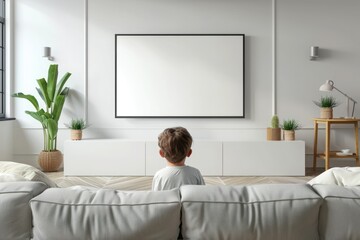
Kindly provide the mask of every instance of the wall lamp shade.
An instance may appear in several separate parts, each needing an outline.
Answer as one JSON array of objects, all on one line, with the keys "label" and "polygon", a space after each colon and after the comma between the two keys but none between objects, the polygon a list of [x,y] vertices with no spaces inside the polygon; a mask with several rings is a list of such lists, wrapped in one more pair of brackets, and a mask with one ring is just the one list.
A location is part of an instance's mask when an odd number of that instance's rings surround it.
[{"label": "wall lamp shade", "polygon": [[[357,102],[352,98],[334,86],[334,82],[331,80],[327,80],[325,83],[320,86],[319,90],[322,91],[332,91],[334,89],[336,90],[346,97],[347,101],[346,108],[347,106],[347,114],[346,118],[353,118],[354,116],[355,105]],[[352,101],[353,103],[352,109],[352,113],[350,116],[349,102]]]},{"label": "wall lamp shade", "polygon": [[53,61],[54,59],[51,55],[51,48],[49,47],[44,47],[43,57],[45,57],[49,59],[47,60]]},{"label": "wall lamp shade", "polygon": [[315,59],[319,58],[319,47],[317,46],[311,46],[310,49],[310,60],[317,60]]}]

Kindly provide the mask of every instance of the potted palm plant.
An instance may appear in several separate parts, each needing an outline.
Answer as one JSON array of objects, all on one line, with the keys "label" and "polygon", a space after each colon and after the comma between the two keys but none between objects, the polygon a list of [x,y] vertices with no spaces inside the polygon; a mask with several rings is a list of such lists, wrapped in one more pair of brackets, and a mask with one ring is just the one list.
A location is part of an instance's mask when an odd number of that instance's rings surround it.
[{"label": "potted palm plant", "polygon": [[81,140],[82,138],[82,130],[86,128],[88,126],[85,120],[81,118],[77,119],[72,119],[70,123],[68,124],[63,124],[70,129],[71,129],[71,139],[74,140]]},{"label": "potted palm plant", "polygon": [[279,119],[277,115],[273,115],[273,116],[271,120],[271,126],[267,128],[267,140],[273,141],[277,141],[281,140],[281,130],[279,126]]},{"label": "potted palm plant", "polygon": [[336,97],[330,96],[321,96],[320,101],[313,101],[315,104],[321,108],[320,114],[320,118],[324,118],[331,119],[333,118],[333,108],[339,105],[339,104],[335,98]]},{"label": "potted palm plant", "polygon": [[62,153],[57,148],[57,144],[58,122],[61,115],[65,99],[69,92],[69,88],[64,86],[71,74],[72,73],[65,73],[60,82],[57,82],[58,76],[58,64],[53,64],[49,66],[48,73],[48,77],[47,81],[43,78],[37,80],[38,87],[36,89],[40,97],[45,104],[44,108],[40,108],[38,99],[32,95],[19,92],[12,95],[13,97],[27,99],[34,107],[36,111],[24,111],[29,115],[41,123],[43,130],[44,145],[42,151],[39,155],[38,162],[41,168],[45,171],[55,171],[59,168],[63,161]]},{"label": "potted palm plant", "polygon": [[292,141],[295,140],[295,130],[297,130],[300,128],[300,124],[295,120],[294,119],[290,119],[288,120],[284,120],[281,126],[281,127],[283,130],[283,139],[288,141]]}]

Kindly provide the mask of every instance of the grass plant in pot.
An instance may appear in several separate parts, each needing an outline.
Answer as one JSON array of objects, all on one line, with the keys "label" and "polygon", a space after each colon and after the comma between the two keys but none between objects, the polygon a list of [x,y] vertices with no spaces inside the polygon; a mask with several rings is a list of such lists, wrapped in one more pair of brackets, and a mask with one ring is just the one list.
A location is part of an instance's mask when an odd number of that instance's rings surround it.
[{"label": "grass plant in pot", "polygon": [[71,139],[74,140],[81,140],[82,138],[82,130],[86,128],[88,126],[85,120],[80,118],[78,119],[72,119],[70,123],[64,125],[67,126],[70,130],[71,128]]},{"label": "grass plant in pot", "polygon": [[58,83],[58,65],[56,64],[49,65],[47,82],[44,77],[37,80],[38,87],[36,89],[45,106],[44,108],[40,108],[39,101],[32,95],[19,92],[12,95],[13,97],[27,99],[34,107],[36,111],[25,111],[25,113],[29,115],[41,123],[43,131],[44,146],[42,151],[39,155],[38,162],[41,168],[45,171],[57,171],[63,161],[63,155],[57,148],[57,144],[58,122],[60,118],[65,100],[69,92],[69,88],[64,86],[71,74],[72,73],[65,73],[61,80]]},{"label": "grass plant in pot", "polygon": [[281,126],[281,127],[283,130],[283,139],[286,141],[291,141],[295,140],[295,130],[297,130],[300,128],[300,124],[295,120],[294,119],[290,119],[288,120],[284,120]]},{"label": "grass plant in pot", "polygon": [[277,115],[273,115],[272,119],[271,120],[271,127],[268,127],[267,130],[267,140],[273,141],[277,141],[281,140],[281,128],[279,126],[279,119]]},{"label": "grass plant in pot", "polygon": [[336,99],[332,96],[321,96],[320,101],[313,101],[315,104],[316,105],[320,107],[320,118],[331,119],[333,118],[333,108],[339,105],[339,104]]}]

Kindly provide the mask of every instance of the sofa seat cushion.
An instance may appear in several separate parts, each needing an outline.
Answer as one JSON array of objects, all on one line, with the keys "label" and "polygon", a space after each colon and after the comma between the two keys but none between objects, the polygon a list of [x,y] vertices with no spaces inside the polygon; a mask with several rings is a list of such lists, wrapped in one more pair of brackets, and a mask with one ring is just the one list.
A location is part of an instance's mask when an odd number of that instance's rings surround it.
[{"label": "sofa seat cushion", "polygon": [[322,197],[324,198],[324,202],[320,209],[319,224],[319,231],[321,239],[332,240],[339,239],[356,240],[360,239],[360,187],[346,187],[334,185],[329,185],[317,184],[313,186],[314,190]]},{"label": "sofa seat cushion", "polygon": [[34,239],[124,239],[140,239],[144,240],[149,239],[176,239],[179,233],[181,207],[180,202],[179,190],[164,191],[160,192],[140,191],[120,191],[105,189],[92,189],[78,187],[74,188],[51,188],[35,198],[31,200],[30,204],[33,213]]},{"label": "sofa seat cushion", "polygon": [[0,239],[7,239],[11,240],[22,239],[30,239],[32,232],[32,221],[31,210],[29,204],[30,199],[31,199],[45,190],[47,187],[44,183],[36,182],[25,181],[23,182],[0,182]]},{"label": "sofa seat cushion", "polygon": [[47,175],[40,170],[32,166],[25,164],[18,163],[9,161],[0,161],[0,173],[9,174],[13,175],[16,177],[20,178],[24,178],[29,181],[37,181],[45,183],[47,186],[52,187],[57,187],[57,186],[52,180],[47,177]]},{"label": "sofa seat cushion", "polygon": [[312,189],[309,185],[303,184],[265,184],[263,185],[235,186],[182,186],[180,190],[182,198],[182,236],[186,239],[262,239],[268,240],[289,239],[318,239],[318,218],[319,210],[322,200]]}]

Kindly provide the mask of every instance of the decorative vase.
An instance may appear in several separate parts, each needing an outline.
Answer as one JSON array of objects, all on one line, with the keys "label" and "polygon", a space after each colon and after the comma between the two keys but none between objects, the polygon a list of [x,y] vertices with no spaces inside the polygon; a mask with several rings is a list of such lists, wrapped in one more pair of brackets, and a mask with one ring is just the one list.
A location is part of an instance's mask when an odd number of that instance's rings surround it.
[{"label": "decorative vase", "polygon": [[81,140],[82,138],[82,130],[76,130],[72,129],[71,132],[71,139],[74,140]]},{"label": "decorative vase", "polygon": [[63,161],[63,156],[61,152],[62,151],[56,150],[54,151],[43,151],[39,154],[38,163],[44,172],[53,172],[58,170]]},{"label": "decorative vase", "polygon": [[277,141],[281,140],[281,129],[279,128],[267,128],[267,140],[270,141]]},{"label": "decorative vase", "polygon": [[320,118],[328,119],[332,119],[333,117],[333,108],[321,108],[320,111]]},{"label": "decorative vase", "polygon": [[283,137],[285,141],[291,141],[295,140],[295,131],[293,130],[284,130],[283,133],[284,136]]}]

